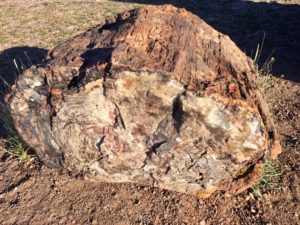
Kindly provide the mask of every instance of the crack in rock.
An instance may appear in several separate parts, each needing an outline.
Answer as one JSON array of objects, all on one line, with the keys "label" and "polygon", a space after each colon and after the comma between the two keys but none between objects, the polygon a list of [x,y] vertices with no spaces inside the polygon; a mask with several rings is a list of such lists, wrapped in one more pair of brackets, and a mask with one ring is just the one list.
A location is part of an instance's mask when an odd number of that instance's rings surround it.
[{"label": "crack in rock", "polygon": [[152,185],[171,190],[206,197],[219,189],[235,194],[239,193],[254,184],[259,178],[264,160],[270,156],[275,157],[280,151],[280,147],[278,135],[273,125],[272,118],[255,82],[258,74],[251,60],[226,36],[215,30],[198,17],[184,10],[169,5],[155,6],[150,5],[121,14],[102,25],[97,26],[64,42],[53,49],[47,62],[37,67],[32,67],[21,74],[8,99],[9,108],[17,130],[26,143],[36,151],[39,158],[50,167],[63,167],[76,174],[82,174],[97,180],[108,182],[129,182]]}]

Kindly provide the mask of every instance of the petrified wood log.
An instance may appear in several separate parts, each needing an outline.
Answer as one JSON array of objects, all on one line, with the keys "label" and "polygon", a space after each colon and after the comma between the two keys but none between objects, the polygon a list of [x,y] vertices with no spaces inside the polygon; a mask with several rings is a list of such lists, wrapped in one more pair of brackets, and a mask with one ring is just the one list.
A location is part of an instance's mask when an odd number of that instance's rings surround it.
[{"label": "petrified wood log", "polygon": [[272,157],[281,149],[267,109],[255,82],[257,74],[252,62],[228,37],[216,31],[199,18],[184,10],[167,5],[162,6],[150,6],[124,13],[65,42],[52,50],[46,64],[30,68],[19,77],[9,99],[9,106],[16,127],[21,136],[36,152],[39,158],[50,167],[64,167],[76,173],[87,174],[94,179],[109,182],[132,182],[152,185],[205,197],[216,190],[222,190],[237,193],[252,185],[259,177],[261,165],[266,157]]}]

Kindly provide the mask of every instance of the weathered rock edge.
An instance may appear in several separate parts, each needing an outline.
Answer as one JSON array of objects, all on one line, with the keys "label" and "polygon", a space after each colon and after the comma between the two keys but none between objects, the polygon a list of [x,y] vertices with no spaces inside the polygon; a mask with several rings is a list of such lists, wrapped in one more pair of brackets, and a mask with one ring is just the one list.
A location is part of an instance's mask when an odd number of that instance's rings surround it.
[{"label": "weathered rock edge", "polygon": [[270,114],[255,82],[258,75],[251,60],[226,36],[216,31],[196,16],[183,9],[179,9],[169,5],[149,6],[124,13],[69,40],[53,49],[50,53],[46,64],[27,69],[18,79],[8,100],[10,111],[19,134],[36,152],[41,161],[51,167],[64,167],[73,172],[86,175],[92,179],[110,182],[131,182],[153,185],[172,190],[206,197],[217,190],[222,190],[235,194],[241,192],[255,183],[259,177],[264,159],[268,157],[274,158],[280,151],[279,139],[272,122]]}]

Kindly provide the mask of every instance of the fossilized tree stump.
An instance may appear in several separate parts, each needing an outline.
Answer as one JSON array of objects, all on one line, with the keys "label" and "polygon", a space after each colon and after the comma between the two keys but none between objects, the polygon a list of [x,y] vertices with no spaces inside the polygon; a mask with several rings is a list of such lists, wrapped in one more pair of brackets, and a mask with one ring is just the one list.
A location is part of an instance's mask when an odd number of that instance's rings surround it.
[{"label": "fossilized tree stump", "polygon": [[270,116],[255,82],[257,75],[252,62],[228,37],[216,31],[196,16],[182,9],[178,9],[169,5],[162,6],[149,6],[122,14],[104,24],[93,28],[59,45],[50,52],[48,61],[43,65],[30,68],[19,77],[9,99],[9,107],[17,129],[21,136],[36,152],[39,158],[50,167],[64,167],[73,172],[87,174],[97,180],[109,182],[132,182],[152,185],[205,197],[216,190],[222,190],[237,193],[252,185],[259,176],[261,164],[266,157],[274,156],[280,147]]}]

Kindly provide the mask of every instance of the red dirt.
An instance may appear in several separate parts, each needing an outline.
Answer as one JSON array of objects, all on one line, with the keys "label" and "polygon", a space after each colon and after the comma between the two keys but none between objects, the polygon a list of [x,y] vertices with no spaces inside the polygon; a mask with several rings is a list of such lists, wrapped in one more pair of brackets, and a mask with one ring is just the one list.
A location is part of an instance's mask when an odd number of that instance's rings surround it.
[{"label": "red dirt", "polygon": [[79,177],[75,178],[63,171],[51,170],[35,161],[31,163],[20,163],[15,160],[1,160],[0,183],[1,224],[131,224],[300,224],[300,198],[300,156],[299,152],[300,128],[299,118],[300,108],[299,101],[289,101],[293,99],[299,99],[300,93],[300,86],[289,81],[277,80],[272,89],[273,93],[269,93],[265,96],[272,102],[278,129],[282,139],[283,151],[277,162],[284,170],[283,174],[275,180],[283,185],[282,190],[267,191],[263,194],[263,198],[257,198],[251,193],[247,191],[235,197],[228,197],[221,193],[214,194],[211,198],[203,200],[188,195],[147,187],[125,184],[92,183],[83,180]]}]

